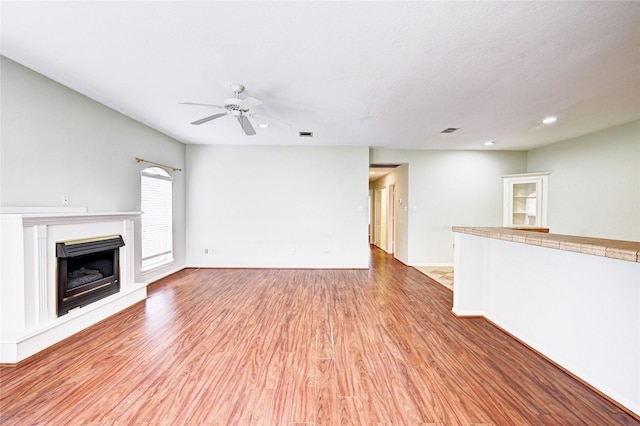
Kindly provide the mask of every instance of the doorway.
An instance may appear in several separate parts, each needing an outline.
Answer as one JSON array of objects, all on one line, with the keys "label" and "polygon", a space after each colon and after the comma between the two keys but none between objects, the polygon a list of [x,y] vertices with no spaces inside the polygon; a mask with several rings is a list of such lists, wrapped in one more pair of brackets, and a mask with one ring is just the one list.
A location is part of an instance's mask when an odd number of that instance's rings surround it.
[{"label": "doorway", "polygon": [[371,164],[369,171],[369,195],[370,199],[369,222],[369,243],[402,260],[406,259],[408,221],[406,204],[408,185],[408,164]]},{"label": "doorway", "polygon": [[370,212],[370,219],[372,236],[369,241],[379,248],[390,254],[394,254],[395,228],[394,203],[395,197],[395,184],[390,186],[375,189],[371,192],[373,196],[372,205],[373,207]]}]

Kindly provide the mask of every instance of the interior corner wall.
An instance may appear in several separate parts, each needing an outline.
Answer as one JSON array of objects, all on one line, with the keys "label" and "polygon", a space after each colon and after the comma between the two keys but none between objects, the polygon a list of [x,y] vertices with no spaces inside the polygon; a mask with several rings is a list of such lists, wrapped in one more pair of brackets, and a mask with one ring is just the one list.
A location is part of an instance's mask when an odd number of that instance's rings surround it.
[{"label": "interior corner wall", "polygon": [[388,174],[371,183],[370,188],[374,189],[387,188],[391,185],[395,185],[395,210],[394,214],[395,224],[395,231],[394,235],[395,241],[395,248],[394,257],[408,265],[408,209],[406,209],[408,196],[408,165],[402,164]]},{"label": "interior corner wall", "polygon": [[370,163],[408,163],[408,219],[407,263],[413,266],[436,265],[453,265],[454,251],[453,247],[454,237],[451,226],[502,226],[503,194],[502,174],[525,173],[527,165],[527,153],[512,151],[441,151],[419,150],[393,150],[372,148],[370,154]]},{"label": "interior corner wall", "polygon": [[552,233],[634,241],[640,241],[640,120],[639,120],[532,150],[528,154],[528,171],[551,171],[548,183],[548,206],[547,213],[548,225]]},{"label": "interior corner wall", "polygon": [[[69,206],[86,207],[89,212],[140,212],[140,171],[150,164],[136,163],[135,156],[182,168],[185,161],[185,145],[41,75],[5,57],[0,55],[1,84],[0,195],[0,205],[4,207],[44,207],[63,206],[63,196],[69,196]],[[136,246],[136,282],[150,281],[171,271],[183,268],[185,264],[185,173],[169,171],[173,178],[174,251],[175,263],[169,267],[142,276],[139,270],[140,260],[140,245]],[[136,223],[136,241],[140,241],[139,223]]]},{"label": "interior corner wall", "polygon": [[189,266],[206,267],[340,268],[367,268],[369,255],[368,238],[368,147],[312,146],[219,146],[187,145],[187,262]]}]

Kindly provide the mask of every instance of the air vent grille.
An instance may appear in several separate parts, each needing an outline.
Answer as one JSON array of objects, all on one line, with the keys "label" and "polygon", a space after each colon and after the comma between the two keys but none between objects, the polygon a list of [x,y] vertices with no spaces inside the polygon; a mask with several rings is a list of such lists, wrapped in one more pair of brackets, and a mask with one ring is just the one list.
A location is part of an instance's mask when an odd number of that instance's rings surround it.
[{"label": "air vent grille", "polygon": [[313,137],[313,132],[311,131],[300,131],[299,133],[299,137],[309,137],[309,138]]}]

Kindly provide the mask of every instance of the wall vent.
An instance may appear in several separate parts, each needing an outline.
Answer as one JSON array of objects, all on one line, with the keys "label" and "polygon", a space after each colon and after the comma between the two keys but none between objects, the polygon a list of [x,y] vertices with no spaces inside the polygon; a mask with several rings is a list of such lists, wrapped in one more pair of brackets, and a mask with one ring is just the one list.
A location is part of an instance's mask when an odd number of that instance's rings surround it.
[{"label": "wall vent", "polygon": [[447,128],[440,132],[443,133],[452,133],[460,129],[458,128],[453,128],[449,127],[451,128]]},{"label": "wall vent", "polygon": [[313,137],[313,132],[311,131],[300,131],[299,133],[299,137]]}]

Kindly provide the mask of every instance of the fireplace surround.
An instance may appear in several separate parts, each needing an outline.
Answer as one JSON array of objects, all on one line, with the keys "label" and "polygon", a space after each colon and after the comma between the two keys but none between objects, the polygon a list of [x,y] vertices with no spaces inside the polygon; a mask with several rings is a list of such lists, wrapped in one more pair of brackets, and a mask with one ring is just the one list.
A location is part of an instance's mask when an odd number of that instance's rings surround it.
[{"label": "fireplace surround", "polygon": [[[43,212],[1,212],[0,217],[0,364],[15,364],[116,313],[146,298],[146,282],[135,282],[135,222],[139,220],[140,212],[91,213],[48,209]],[[58,243],[89,240],[99,236],[114,236],[122,238],[122,244],[114,260],[118,262],[118,282],[119,290],[94,301],[83,301],[79,307],[69,307],[68,312],[58,316]],[[113,272],[95,263],[84,267],[89,270],[98,270],[103,275]]]}]

